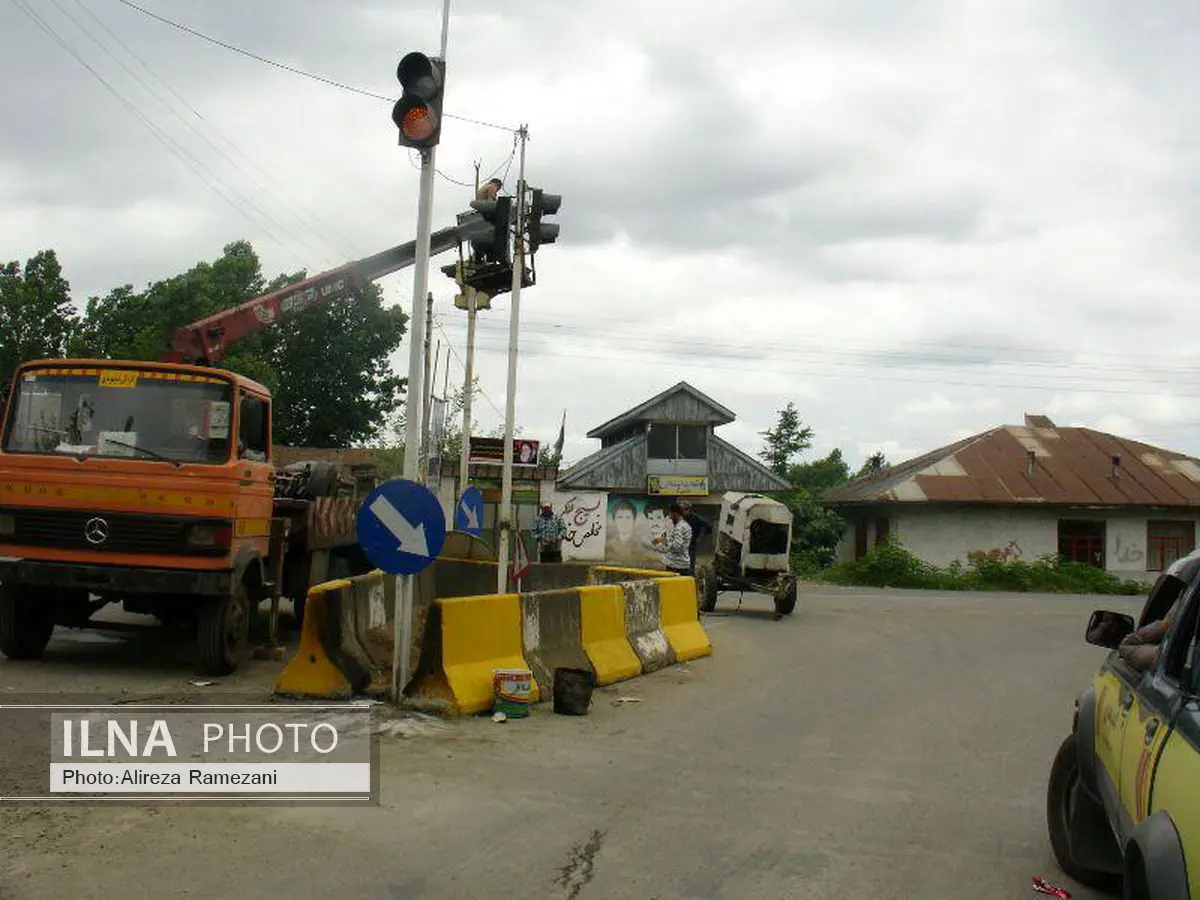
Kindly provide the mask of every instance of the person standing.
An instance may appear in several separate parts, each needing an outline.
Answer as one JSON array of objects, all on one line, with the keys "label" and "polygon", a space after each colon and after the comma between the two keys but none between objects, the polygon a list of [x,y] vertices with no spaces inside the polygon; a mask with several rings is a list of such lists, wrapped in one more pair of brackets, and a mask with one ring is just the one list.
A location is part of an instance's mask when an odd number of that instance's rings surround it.
[{"label": "person standing", "polygon": [[562,517],[554,512],[549,502],[542,502],[539,515],[535,518],[532,527],[532,533],[537,543],[538,555],[538,562],[543,563],[562,562],[561,543],[566,530]]},{"label": "person standing", "polygon": [[684,518],[680,504],[674,504],[670,511],[671,523],[663,534],[655,538],[655,542],[660,548],[660,555],[663,566],[668,570],[679,575],[691,575],[689,548],[692,544],[692,528]]},{"label": "person standing", "polygon": [[690,528],[691,534],[688,553],[689,561],[689,569],[688,574],[694,574],[696,559],[696,550],[699,537],[706,534],[712,534],[713,530],[711,524],[694,512],[694,508],[691,502],[684,500],[679,505],[682,511],[683,518]]}]

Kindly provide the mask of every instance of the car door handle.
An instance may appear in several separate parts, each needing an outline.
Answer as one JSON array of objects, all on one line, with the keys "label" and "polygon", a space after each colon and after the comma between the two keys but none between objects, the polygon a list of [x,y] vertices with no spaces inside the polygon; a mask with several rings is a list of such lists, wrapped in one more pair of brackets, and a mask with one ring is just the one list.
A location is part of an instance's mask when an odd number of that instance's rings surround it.
[{"label": "car door handle", "polygon": [[1155,719],[1151,719],[1147,724],[1145,732],[1145,745],[1148,746],[1152,743],[1159,726],[1159,721]]}]

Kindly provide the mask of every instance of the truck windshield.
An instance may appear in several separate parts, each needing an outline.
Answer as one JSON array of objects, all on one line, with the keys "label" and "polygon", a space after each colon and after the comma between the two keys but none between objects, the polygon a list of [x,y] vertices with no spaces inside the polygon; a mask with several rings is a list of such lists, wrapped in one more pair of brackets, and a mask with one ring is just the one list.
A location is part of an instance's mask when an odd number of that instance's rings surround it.
[{"label": "truck windshield", "polygon": [[158,370],[50,367],[26,370],[14,387],[10,417],[4,444],[6,453],[160,459],[176,463],[223,463],[230,455],[231,387],[228,381],[187,373]]}]

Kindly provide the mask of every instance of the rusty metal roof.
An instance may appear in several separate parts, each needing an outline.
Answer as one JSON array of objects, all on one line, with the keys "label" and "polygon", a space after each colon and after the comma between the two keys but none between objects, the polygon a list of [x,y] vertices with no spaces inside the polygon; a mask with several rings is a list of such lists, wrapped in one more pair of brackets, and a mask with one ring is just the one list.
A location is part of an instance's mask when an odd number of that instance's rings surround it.
[{"label": "rusty metal roof", "polygon": [[1028,425],[998,427],[932,452],[831,489],[822,498],[831,504],[894,503],[953,503],[1003,505],[1050,504],[1096,506],[1200,507],[1200,460],[1146,444],[1086,428],[1072,427],[1032,427]]}]

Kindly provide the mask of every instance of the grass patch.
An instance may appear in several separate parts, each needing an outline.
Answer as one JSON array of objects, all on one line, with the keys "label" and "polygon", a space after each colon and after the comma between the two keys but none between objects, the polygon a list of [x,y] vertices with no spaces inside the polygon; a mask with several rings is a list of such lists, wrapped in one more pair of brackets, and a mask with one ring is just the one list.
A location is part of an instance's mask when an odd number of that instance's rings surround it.
[{"label": "grass patch", "polygon": [[1030,562],[1003,558],[999,555],[980,552],[970,553],[968,565],[964,567],[956,561],[946,568],[939,568],[920,559],[891,539],[879,543],[860,559],[837,564],[820,574],[823,581],[839,585],[941,590],[960,590],[1127,595],[1144,595],[1150,586],[1137,580],[1123,579],[1095,567],[1075,562],[1063,562],[1056,556],[1044,556]]}]

